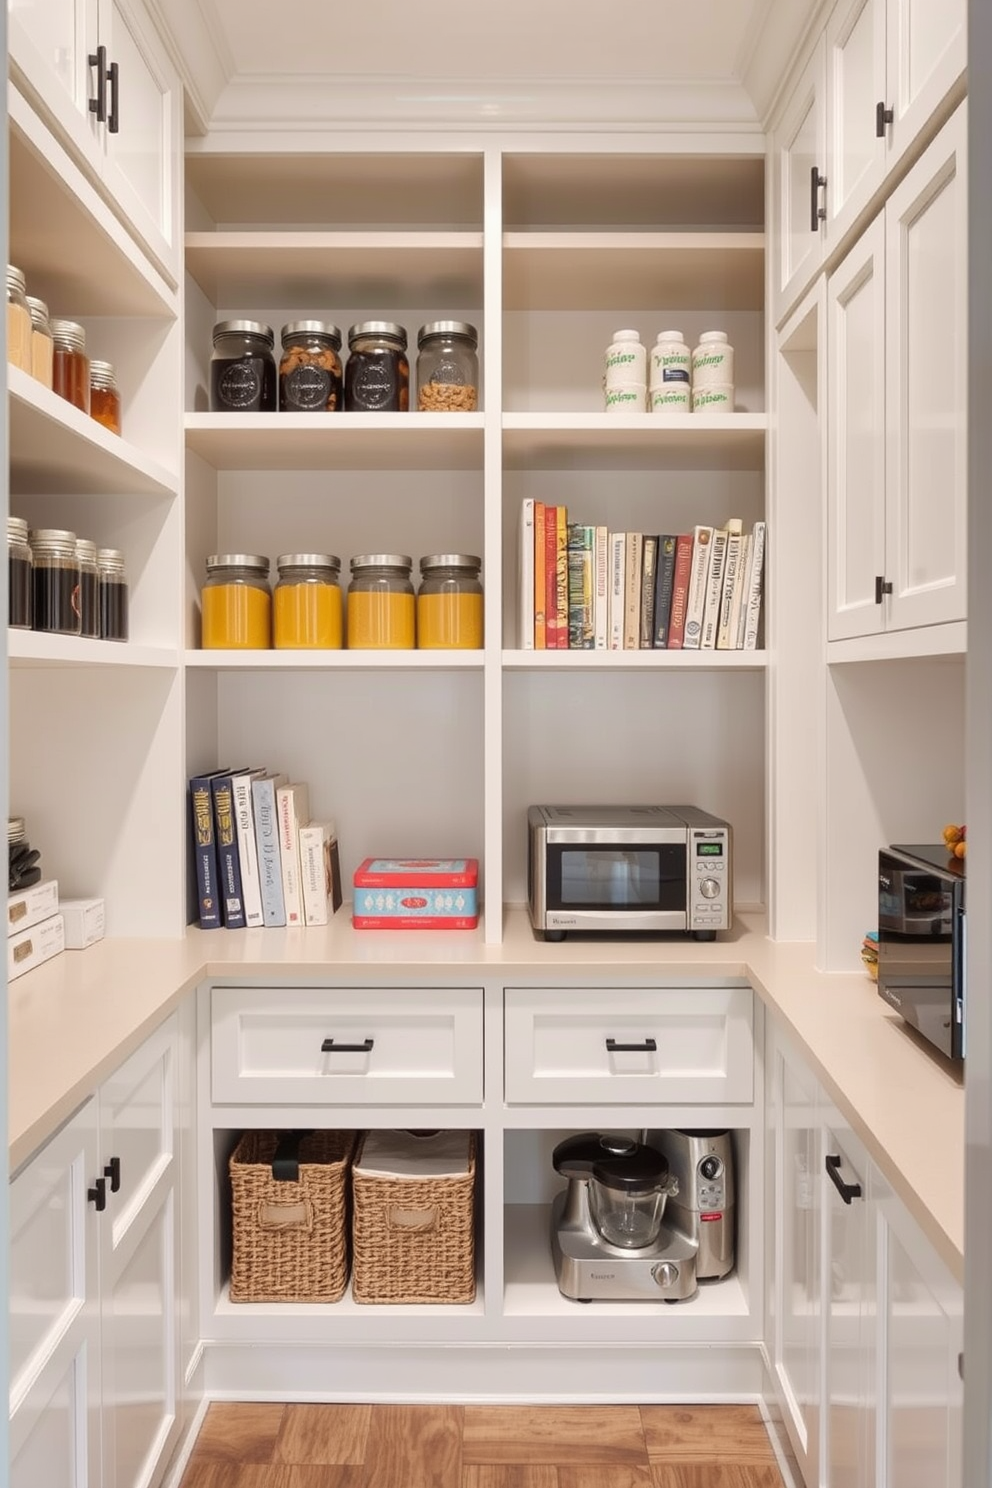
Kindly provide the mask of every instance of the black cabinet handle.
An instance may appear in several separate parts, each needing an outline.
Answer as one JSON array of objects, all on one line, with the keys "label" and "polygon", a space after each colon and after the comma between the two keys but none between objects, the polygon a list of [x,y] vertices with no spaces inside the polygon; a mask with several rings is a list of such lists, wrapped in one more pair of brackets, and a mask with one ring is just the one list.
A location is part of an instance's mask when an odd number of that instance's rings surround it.
[{"label": "black cabinet handle", "polygon": [[827,1173],[845,1204],[850,1205],[853,1199],[862,1197],[862,1189],[859,1183],[845,1183],[839,1174],[842,1158],[838,1155],[827,1154],[825,1158],[825,1165]]},{"label": "black cabinet handle", "polygon": [[119,1191],[121,1182],[121,1161],[119,1157],[113,1156],[109,1160],[104,1170],[104,1176],[110,1180],[110,1189],[111,1193],[116,1193]]},{"label": "black cabinet handle", "polygon": [[883,138],[885,134],[886,126],[892,124],[894,117],[894,112],[893,108],[886,108],[884,101],[879,101],[876,106],[876,137]]},{"label": "black cabinet handle", "polygon": [[812,232],[818,232],[820,222],[826,218],[826,207],[818,202],[818,191],[827,185],[827,178],[820,173],[818,167],[814,165],[811,169],[810,200],[810,223]]},{"label": "black cabinet handle", "polygon": [[875,575],[875,604],[880,606],[883,602],[884,596],[892,594],[893,590],[893,585],[891,581],[886,581],[883,575]]},{"label": "black cabinet handle", "polygon": [[108,132],[113,133],[119,132],[119,64],[115,62],[109,68],[108,77],[110,85],[111,102],[108,117]]},{"label": "black cabinet handle", "polygon": [[106,1181],[104,1177],[100,1177],[95,1180],[93,1188],[89,1189],[87,1195],[88,1201],[93,1202],[97,1211],[102,1213],[106,1208]]},{"label": "black cabinet handle", "polygon": [[608,1052],[656,1052],[657,1048],[656,1040],[650,1036],[641,1043],[618,1043],[613,1038],[607,1037],[606,1041],[606,1048]]},{"label": "black cabinet handle", "polygon": [[98,122],[105,123],[107,119],[106,94],[106,85],[108,76],[106,64],[107,60],[106,47],[100,44],[94,54],[89,54],[87,59],[89,67],[96,69],[96,96],[89,99],[88,107],[90,112],[95,114]]},{"label": "black cabinet handle", "polygon": [[337,1042],[332,1038],[324,1038],[321,1047],[321,1052],[329,1053],[350,1052],[369,1053],[373,1048],[375,1039],[368,1037],[361,1043],[349,1044]]}]

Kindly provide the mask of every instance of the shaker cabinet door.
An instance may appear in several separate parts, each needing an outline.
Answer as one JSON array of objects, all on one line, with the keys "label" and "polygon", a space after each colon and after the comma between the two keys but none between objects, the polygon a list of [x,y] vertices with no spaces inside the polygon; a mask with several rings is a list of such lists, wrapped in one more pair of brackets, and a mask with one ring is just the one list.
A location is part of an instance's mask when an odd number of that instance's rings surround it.
[{"label": "shaker cabinet door", "polygon": [[966,67],[967,0],[887,0],[887,74],[889,90],[886,101],[894,113],[891,127],[891,154],[900,154],[940,111],[941,106],[948,94],[962,83]]},{"label": "shaker cabinet door", "polygon": [[881,181],[885,166],[885,132],[877,133],[877,103],[885,98],[885,0],[845,0],[835,8],[826,31],[828,104],[827,113],[827,240],[830,245],[840,242]]},{"label": "shaker cabinet door", "polygon": [[774,268],[774,282],[776,323],[780,323],[821,264],[824,238],[823,223],[829,183],[824,184],[826,169],[824,47],[822,40],[796,84],[786,111],[773,137],[775,208],[778,230],[778,253]]}]

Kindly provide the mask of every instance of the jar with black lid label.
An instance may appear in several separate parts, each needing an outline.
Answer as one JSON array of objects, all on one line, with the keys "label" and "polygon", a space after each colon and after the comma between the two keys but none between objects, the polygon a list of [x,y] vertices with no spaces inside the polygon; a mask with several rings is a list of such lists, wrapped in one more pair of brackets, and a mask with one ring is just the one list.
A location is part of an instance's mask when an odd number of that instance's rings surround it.
[{"label": "jar with black lid label", "polygon": [[349,355],[345,370],[344,408],[349,411],[409,411],[409,364],[406,352],[407,336],[404,326],[389,322],[371,321],[353,325],[348,332]]},{"label": "jar with black lid label", "polygon": [[418,334],[417,389],[419,411],[448,412],[475,411],[478,405],[478,339],[475,327],[468,323],[455,321],[439,321],[423,325]]},{"label": "jar with black lid label", "polygon": [[72,531],[57,529],[31,529],[29,536],[33,559],[32,582],[32,623],[35,630],[43,632],[76,635],[81,635],[81,618],[79,605],[80,568],[76,548],[76,535]]},{"label": "jar with black lid label", "polygon": [[339,355],[342,342],[340,331],[335,325],[315,320],[302,320],[286,324],[281,332],[282,352],[279,368],[279,410],[290,412],[319,412],[340,410],[342,401],[342,363]]},{"label": "jar with black lid label", "polygon": [[9,624],[12,628],[30,629],[32,625],[32,552],[29,544],[27,520],[10,515],[7,520]]},{"label": "jar with black lid label", "polygon": [[212,335],[213,347],[210,369],[210,409],[219,412],[273,412],[277,405],[277,379],[274,353],[274,333],[269,325],[249,320],[228,320],[215,324]]},{"label": "jar with black lid label", "polygon": [[78,607],[80,614],[80,633],[83,637],[100,638],[100,628],[97,556],[97,545],[89,539],[77,538],[75,546],[80,572]]},{"label": "jar with black lid label", "polygon": [[99,608],[99,634],[102,639],[121,642],[129,640],[129,588],[125,574],[123,553],[119,550],[110,548],[99,548],[97,553]]}]

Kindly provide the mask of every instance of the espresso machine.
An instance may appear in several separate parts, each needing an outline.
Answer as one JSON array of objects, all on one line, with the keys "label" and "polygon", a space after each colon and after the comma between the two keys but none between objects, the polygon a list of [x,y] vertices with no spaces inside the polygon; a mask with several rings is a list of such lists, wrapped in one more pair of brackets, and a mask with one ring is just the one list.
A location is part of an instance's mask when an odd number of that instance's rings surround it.
[{"label": "espresso machine", "polygon": [[696,1276],[699,1281],[719,1279],[730,1273],[735,1261],[735,1186],[732,1135],[727,1130],[687,1129],[683,1130],[648,1130],[643,1133],[643,1141],[663,1154],[679,1190],[667,1208],[666,1217],[671,1224],[692,1238],[697,1245]]},{"label": "espresso machine", "polygon": [[678,1190],[664,1155],[651,1146],[623,1136],[587,1132],[568,1138],[556,1145],[552,1160],[556,1171],[567,1179],[567,1187],[555,1195],[551,1216],[551,1244],[558,1287],[564,1296],[577,1301],[612,1300],[659,1300],[674,1302],[689,1299],[697,1290],[695,1264],[697,1241],[662,1219]]}]

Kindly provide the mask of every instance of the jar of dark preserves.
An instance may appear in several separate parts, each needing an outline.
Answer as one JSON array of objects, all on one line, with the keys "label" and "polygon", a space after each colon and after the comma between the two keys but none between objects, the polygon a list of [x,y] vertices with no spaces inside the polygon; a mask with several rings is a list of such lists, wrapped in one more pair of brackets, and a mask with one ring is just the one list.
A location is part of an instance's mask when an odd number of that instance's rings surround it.
[{"label": "jar of dark preserves", "polygon": [[99,609],[99,634],[101,639],[126,642],[129,634],[129,589],[125,574],[123,553],[118,549],[102,548],[97,550]]},{"label": "jar of dark preserves", "polygon": [[35,630],[43,632],[76,635],[81,635],[81,618],[79,604],[80,568],[76,548],[76,536],[72,531],[57,529],[32,529],[29,535],[33,561],[32,584],[32,623]]},{"label": "jar of dark preserves", "polygon": [[89,539],[77,538],[75,546],[80,572],[80,578],[78,596],[78,605],[80,616],[80,634],[84,637],[99,638],[100,630],[97,555],[97,545]]},{"label": "jar of dark preserves", "polygon": [[342,401],[342,364],[340,358],[341,332],[332,324],[314,320],[303,320],[288,323],[281,331],[282,354],[279,366],[279,407],[282,412],[319,412],[340,410]]},{"label": "jar of dark preserves", "polygon": [[407,356],[407,333],[402,325],[381,321],[371,321],[353,325],[348,332],[349,356],[345,369],[344,407],[348,411],[409,411],[409,364]]},{"label": "jar of dark preserves", "polygon": [[230,320],[217,323],[212,331],[213,349],[210,370],[210,409],[217,412],[275,412],[277,405],[277,379],[274,353],[274,333],[267,324],[248,320]]},{"label": "jar of dark preserves", "polygon": [[29,544],[27,520],[14,516],[7,518],[9,625],[14,628],[30,629],[32,625],[32,552]]}]

